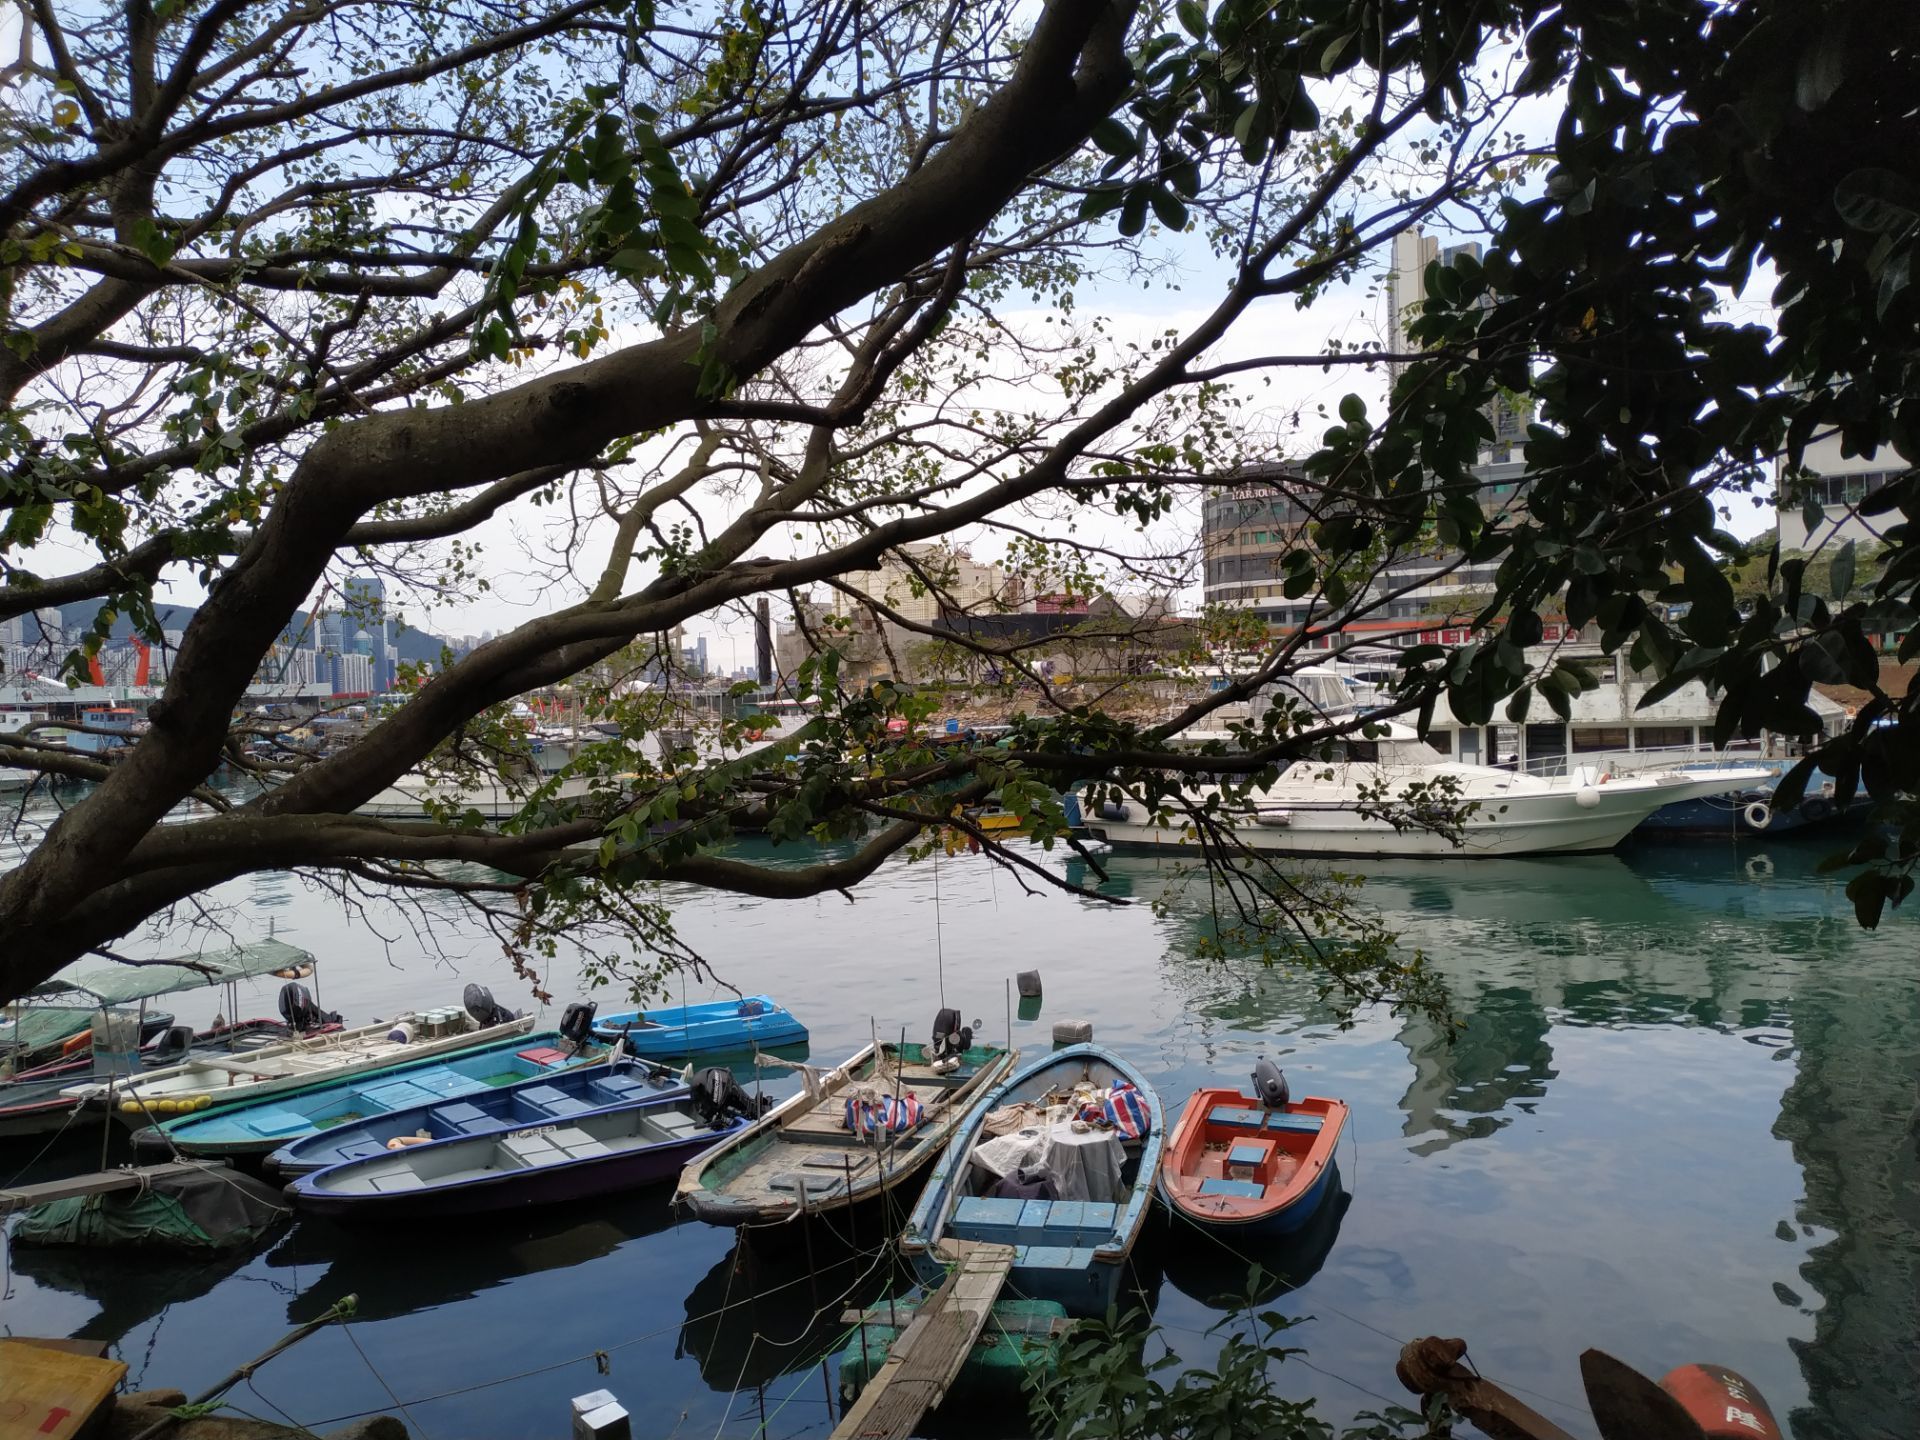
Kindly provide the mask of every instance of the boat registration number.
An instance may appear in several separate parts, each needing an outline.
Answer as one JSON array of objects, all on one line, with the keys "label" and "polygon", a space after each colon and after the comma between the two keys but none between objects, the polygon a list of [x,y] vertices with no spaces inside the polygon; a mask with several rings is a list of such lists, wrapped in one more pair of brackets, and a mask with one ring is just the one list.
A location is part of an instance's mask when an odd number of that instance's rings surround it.
[{"label": "boat registration number", "polygon": [[511,1131],[507,1134],[506,1139],[518,1139],[545,1136],[557,1133],[561,1127],[557,1125],[547,1125]]}]

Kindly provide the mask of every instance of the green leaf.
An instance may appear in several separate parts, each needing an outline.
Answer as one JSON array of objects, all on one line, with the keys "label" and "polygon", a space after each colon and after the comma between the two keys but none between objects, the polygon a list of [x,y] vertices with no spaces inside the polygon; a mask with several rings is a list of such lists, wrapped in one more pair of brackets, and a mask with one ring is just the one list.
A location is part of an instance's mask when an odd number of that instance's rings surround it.
[{"label": "green leaf", "polygon": [[1852,590],[1856,569],[1856,542],[1849,538],[1832,559],[1830,574],[1830,596],[1836,601],[1843,601]]},{"label": "green leaf", "polygon": [[1810,494],[1802,501],[1802,523],[1810,538],[1826,522],[1824,509],[1817,496]]},{"label": "green leaf", "polygon": [[1187,226],[1189,219],[1188,209],[1178,197],[1166,190],[1155,188],[1149,191],[1149,199],[1154,212],[1164,226],[1173,231],[1183,231]]},{"label": "green leaf", "polygon": [[1130,237],[1138,236],[1144,231],[1148,204],[1148,189],[1142,186],[1135,186],[1127,191],[1122,207],[1119,228],[1121,234]]},{"label": "green leaf", "polygon": [[1785,813],[1793,810],[1800,802],[1815,770],[1816,760],[1810,755],[1798,761],[1777,783],[1771,797],[1771,806],[1777,812]]},{"label": "green leaf", "polygon": [[1107,117],[1095,124],[1090,137],[1097,146],[1111,156],[1122,159],[1132,159],[1139,154],[1139,146],[1133,131],[1114,117]]},{"label": "green leaf", "polygon": [[1205,40],[1208,32],[1205,6],[1197,0],[1180,0],[1175,9],[1177,16],[1183,28],[1196,40]]},{"label": "green leaf", "polygon": [[1520,687],[1510,698],[1505,709],[1506,718],[1512,723],[1517,724],[1524,723],[1530,709],[1533,687],[1529,685]]}]

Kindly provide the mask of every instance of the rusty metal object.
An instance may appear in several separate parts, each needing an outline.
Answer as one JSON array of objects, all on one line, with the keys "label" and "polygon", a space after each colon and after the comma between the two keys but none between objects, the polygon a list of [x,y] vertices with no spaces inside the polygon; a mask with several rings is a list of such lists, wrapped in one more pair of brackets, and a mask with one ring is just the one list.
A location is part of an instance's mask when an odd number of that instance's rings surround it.
[{"label": "rusty metal object", "polygon": [[1495,1440],[1576,1440],[1572,1435],[1494,1383],[1474,1373],[1460,1362],[1468,1346],[1462,1338],[1422,1337],[1404,1346],[1395,1370],[1406,1389],[1421,1397],[1442,1395],[1455,1411]]}]

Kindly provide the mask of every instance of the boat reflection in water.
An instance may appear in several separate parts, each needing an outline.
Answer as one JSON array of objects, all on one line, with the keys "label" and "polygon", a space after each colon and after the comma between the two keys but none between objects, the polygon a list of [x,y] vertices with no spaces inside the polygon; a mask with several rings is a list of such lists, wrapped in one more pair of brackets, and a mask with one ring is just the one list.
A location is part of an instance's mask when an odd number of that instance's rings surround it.
[{"label": "boat reflection in water", "polygon": [[1337,1164],[1332,1171],[1332,1187],[1312,1217],[1298,1230],[1276,1236],[1220,1235],[1160,1208],[1149,1228],[1164,1233],[1160,1248],[1166,1281],[1188,1298],[1208,1308],[1228,1313],[1271,1302],[1305,1286],[1323,1267],[1333,1248],[1352,1197],[1341,1185]]},{"label": "boat reflection in water", "polygon": [[692,1356],[708,1388],[721,1395],[764,1385],[814,1367],[842,1345],[847,1328],[841,1319],[842,1311],[880,1302],[888,1293],[904,1293],[913,1284],[910,1270],[900,1265],[891,1247],[876,1253],[879,1235],[869,1236],[864,1250],[845,1244],[817,1225],[809,1249],[802,1245],[771,1247],[748,1244],[731,1247],[687,1295],[676,1358]]},{"label": "boat reflection in water", "polygon": [[91,1247],[50,1247],[21,1245],[11,1249],[11,1271],[42,1289],[82,1297],[100,1308],[71,1334],[76,1338],[115,1342],[179,1304],[204,1297],[243,1266],[255,1252],[243,1249],[223,1254],[184,1256],[145,1250],[102,1251]]},{"label": "boat reflection in water", "polygon": [[[436,1223],[433,1244],[423,1243],[419,1230],[384,1233],[376,1229],[339,1227],[325,1221],[305,1220],[266,1258],[269,1267],[302,1270],[327,1267],[288,1302],[287,1321],[297,1325],[317,1319],[345,1296],[358,1296],[358,1318],[368,1321],[399,1317],[452,1305],[506,1284],[520,1285],[545,1272],[564,1272],[605,1259],[630,1243],[668,1230],[674,1222],[666,1186],[654,1186],[594,1203]],[[449,1263],[449,1252],[458,1254],[458,1263]]]}]

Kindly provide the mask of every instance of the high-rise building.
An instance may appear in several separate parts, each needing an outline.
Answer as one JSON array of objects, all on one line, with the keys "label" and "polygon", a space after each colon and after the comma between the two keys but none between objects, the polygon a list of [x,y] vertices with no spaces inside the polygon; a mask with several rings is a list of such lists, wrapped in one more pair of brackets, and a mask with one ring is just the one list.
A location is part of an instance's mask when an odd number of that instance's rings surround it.
[{"label": "high-rise building", "polygon": [[352,575],[343,582],[341,589],[351,633],[358,631],[367,639],[364,648],[356,645],[357,653],[369,655],[371,662],[372,686],[376,692],[383,693],[394,689],[396,666],[395,625],[388,607],[384,579],[374,575]]},{"label": "high-rise building", "polygon": [[[1391,252],[1391,263],[1385,284],[1388,310],[1387,343],[1390,354],[1404,354],[1417,348],[1407,334],[1409,324],[1420,317],[1420,308],[1428,297],[1427,270],[1434,261],[1450,266],[1463,257],[1479,261],[1483,247],[1471,241],[1443,248],[1438,240],[1414,228],[1395,236]],[[1519,404],[1503,394],[1491,403],[1486,411],[1495,433],[1494,441],[1482,452],[1482,460],[1496,464],[1514,459],[1516,449],[1525,439],[1525,412]],[[1387,365],[1391,390],[1411,362],[1391,359]]]}]

